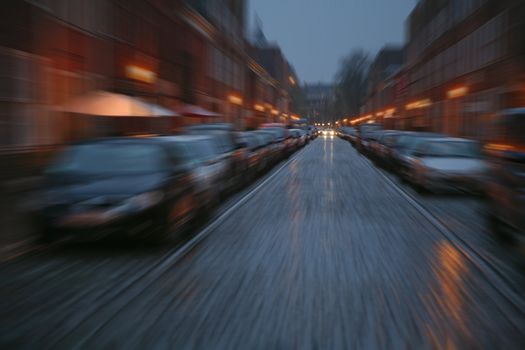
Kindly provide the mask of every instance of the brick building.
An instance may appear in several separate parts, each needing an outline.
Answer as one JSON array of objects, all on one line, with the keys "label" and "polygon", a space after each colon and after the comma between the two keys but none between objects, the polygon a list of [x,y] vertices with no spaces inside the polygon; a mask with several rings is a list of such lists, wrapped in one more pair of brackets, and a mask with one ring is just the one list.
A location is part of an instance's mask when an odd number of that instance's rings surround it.
[{"label": "brick building", "polygon": [[502,109],[525,105],[524,83],[525,79],[525,2],[518,0],[420,0],[407,20],[407,37],[405,62],[401,70],[385,81],[385,85],[393,86],[393,101],[388,105],[374,107],[376,112],[382,113],[393,104],[396,109],[396,116],[389,123],[397,128],[431,130],[461,136],[484,138],[489,130],[493,116]]},{"label": "brick building", "polygon": [[[116,118],[90,117],[57,112],[57,107],[74,97],[95,90],[106,90],[133,96],[172,109],[184,104],[196,104],[219,113],[239,128],[254,127],[272,116],[272,110],[286,111],[285,103],[279,99],[283,92],[282,80],[276,79],[251,57],[249,47],[244,37],[246,0],[75,0],[7,0],[2,3],[4,10],[0,14],[0,140],[0,149],[11,149],[60,144],[79,138],[106,134],[117,122]],[[175,125],[161,125],[165,129],[196,121],[189,118],[177,118]],[[144,120],[135,119],[122,125],[144,127]],[[147,123],[157,124],[161,121],[150,119]],[[258,111],[261,104],[265,112]]]},{"label": "brick building", "polygon": [[364,108],[365,114],[373,114],[377,120],[387,119],[395,114],[395,82],[394,77],[400,70],[404,62],[404,47],[393,45],[388,45],[381,49],[375,58],[370,67],[368,75],[368,83],[366,101]]}]

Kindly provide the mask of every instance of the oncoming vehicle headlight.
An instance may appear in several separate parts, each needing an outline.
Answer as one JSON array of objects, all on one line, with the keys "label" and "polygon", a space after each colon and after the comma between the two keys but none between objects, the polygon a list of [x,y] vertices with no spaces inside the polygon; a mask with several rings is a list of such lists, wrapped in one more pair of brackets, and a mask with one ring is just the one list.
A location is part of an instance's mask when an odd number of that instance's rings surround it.
[{"label": "oncoming vehicle headlight", "polygon": [[330,131],[330,135],[333,136],[335,135],[335,133],[332,129],[332,131]]}]

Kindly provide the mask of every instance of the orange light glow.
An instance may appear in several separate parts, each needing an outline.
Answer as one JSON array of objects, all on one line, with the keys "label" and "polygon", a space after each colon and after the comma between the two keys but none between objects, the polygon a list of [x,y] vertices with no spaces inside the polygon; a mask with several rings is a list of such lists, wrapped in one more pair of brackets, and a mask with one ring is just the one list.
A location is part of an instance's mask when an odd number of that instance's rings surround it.
[{"label": "orange light glow", "polygon": [[264,106],[259,104],[255,104],[254,107],[255,110],[260,112],[264,112],[265,110]]},{"label": "orange light glow", "polygon": [[278,115],[279,113],[280,112],[276,109],[272,109],[271,112],[273,115]]},{"label": "orange light glow", "polygon": [[228,98],[229,102],[236,105],[242,105],[243,103],[243,99],[240,97],[236,95],[229,95]]},{"label": "orange light glow", "polygon": [[394,114],[396,112],[396,108],[390,108],[385,111],[385,118],[391,118]]},{"label": "orange light glow", "polygon": [[452,99],[461,97],[465,96],[468,92],[468,87],[464,86],[460,87],[458,87],[447,91],[447,97],[450,99]]},{"label": "orange light glow", "polygon": [[296,83],[295,79],[291,76],[289,76],[289,80],[292,85],[296,85]]},{"label": "orange light glow", "polygon": [[371,114],[365,116],[357,118],[351,121],[352,126],[353,125],[356,124],[372,119],[374,116]]},{"label": "orange light glow", "polygon": [[407,110],[419,109],[428,107],[432,105],[432,101],[429,99],[424,99],[420,100],[407,104],[406,107]]},{"label": "orange light glow", "polygon": [[490,143],[485,146],[486,149],[490,151],[509,151],[514,150],[514,147],[510,145],[502,144],[498,144]]},{"label": "orange light glow", "polygon": [[151,84],[155,82],[157,77],[156,73],[147,69],[134,65],[129,65],[125,67],[125,73],[128,78],[142,82],[146,83]]}]

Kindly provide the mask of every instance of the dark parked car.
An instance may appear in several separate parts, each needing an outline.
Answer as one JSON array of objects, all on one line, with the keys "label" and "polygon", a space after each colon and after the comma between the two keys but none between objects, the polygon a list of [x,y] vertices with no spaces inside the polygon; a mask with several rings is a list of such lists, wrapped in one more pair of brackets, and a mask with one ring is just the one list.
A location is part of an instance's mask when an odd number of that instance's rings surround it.
[{"label": "dark parked car", "polygon": [[352,143],[353,144],[355,143],[357,134],[357,130],[355,128],[351,127],[342,127],[340,130],[340,137]]},{"label": "dark parked car", "polygon": [[277,142],[276,133],[272,131],[263,129],[260,129],[253,132],[258,137],[262,144],[263,151],[264,157],[264,165],[265,170],[282,159],[282,149],[281,144]]},{"label": "dark parked car", "polygon": [[275,136],[275,140],[274,142],[279,150],[282,157],[286,157],[290,155],[293,151],[293,146],[294,142],[290,139],[290,135],[288,130],[284,124],[276,123],[261,124],[260,130],[265,130],[273,132]]},{"label": "dark parked car", "polygon": [[376,123],[369,123],[358,126],[358,135],[356,139],[356,147],[361,153],[362,151],[365,155],[369,150],[370,141],[376,137],[376,132],[383,130],[383,125]]},{"label": "dark parked car", "polygon": [[306,132],[304,130],[298,129],[290,129],[289,132],[292,138],[295,142],[293,148],[294,146],[294,150],[296,150],[304,146],[305,146],[308,141]]},{"label": "dark parked car", "polygon": [[191,173],[192,180],[195,185],[195,194],[199,208],[208,211],[219,201],[220,193],[224,192],[224,188],[227,183],[227,176],[229,176],[229,164],[220,154],[212,138],[208,136],[200,136],[184,135],[182,136],[167,136],[158,138],[168,143],[168,147],[173,157],[180,158],[183,163],[187,166]]},{"label": "dark parked car", "polygon": [[245,151],[244,154],[246,164],[247,164],[245,176],[247,180],[251,180],[255,178],[259,173],[263,171],[266,165],[265,162],[266,153],[265,148],[266,142],[259,137],[255,132],[243,132],[238,134],[238,141],[243,143]]},{"label": "dark parked car", "polygon": [[494,127],[495,131],[486,147],[490,168],[485,190],[487,196],[488,208],[487,215],[493,231],[498,235],[509,237],[514,236],[523,242],[525,233],[525,108],[505,110],[500,114]]},{"label": "dark parked car", "polygon": [[191,135],[205,135],[213,137],[217,147],[221,155],[229,164],[229,174],[227,182],[226,190],[231,190],[242,184],[242,175],[246,166],[242,153],[243,151],[238,148],[238,145],[235,139],[235,134],[233,126],[230,124],[205,124],[189,127],[188,130]]},{"label": "dark parked car", "polygon": [[378,135],[375,139],[371,141],[370,147],[370,154],[374,161],[383,166],[387,166],[388,161],[391,156],[393,146],[398,138],[403,135],[403,131],[393,130],[385,130],[383,131],[377,131]]},{"label": "dark parked car", "polygon": [[179,157],[172,157],[164,142],[153,139],[125,138],[110,138],[89,141],[69,146],[64,150],[45,172],[44,183],[38,193],[37,206],[35,214],[43,240],[49,241],[67,236],[80,240],[94,240],[105,237],[163,237],[180,229],[192,218],[195,212],[194,191],[189,172]]}]

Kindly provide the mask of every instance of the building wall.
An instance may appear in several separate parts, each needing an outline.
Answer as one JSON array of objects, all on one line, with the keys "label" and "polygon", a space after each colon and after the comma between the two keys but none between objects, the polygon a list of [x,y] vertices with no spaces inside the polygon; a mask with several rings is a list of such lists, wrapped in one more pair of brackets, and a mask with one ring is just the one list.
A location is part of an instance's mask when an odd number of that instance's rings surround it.
[{"label": "building wall", "polygon": [[[401,74],[396,77],[394,84],[396,88],[390,103],[397,107],[396,120],[392,123],[399,128],[431,130],[459,136],[484,138],[490,130],[491,121],[499,110],[510,107],[525,105],[523,85],[525,80],[524,50],[525,42],[525,2],[518,0],[449,0],[437,1],[421,0],[408,18],[408,36],[406,61]],[[427,100],[421,108],[407,108],[407,105]],[[387,107],[385,103],[370,108],[376,111]]]},{"label": "building wall", "polygon": [[[168,108],[175,108],[183,104],[196,104],[224,115],[223,120],[234,123],[238,128],[253,127],[274,117],[270,112],[277,107],[281,113],[288,110],[289,99],[283,86],[259,65],[256,74],[251,74],[250,59],[244,36],[246,0],[185,1],[181,0],[44,0],[7,0],[2,3],[4,11],[0,12],[0,141],[0,149],[62,144],[78,138],[99,135],[111,129],[113,121],[56,112],[58,107],[75,96],[94,90],[108,90],[138,97]],[[130,70],[138,68],[148,76],[140,79],[131,76]],[[255,103],[266,105],[264,113],[254,110]],[[242,103],[231,103],[230,95],[241,96]],[[184,119],[183,123],[198,122],[193,119]]]}]

